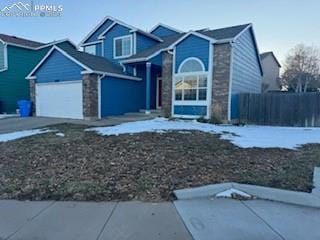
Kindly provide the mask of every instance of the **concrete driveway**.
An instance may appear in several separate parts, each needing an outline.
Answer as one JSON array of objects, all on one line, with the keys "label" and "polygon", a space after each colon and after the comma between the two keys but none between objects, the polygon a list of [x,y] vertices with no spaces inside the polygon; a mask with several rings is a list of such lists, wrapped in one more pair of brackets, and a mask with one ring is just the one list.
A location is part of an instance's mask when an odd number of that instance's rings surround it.
[{"label": "concrete driveway", "polygon": [[14,117],[10,118],[0,119],[0,134],[18,131],[27,130],[37,128],[41,128],[47,126],[66,122],[66,119],[49,118],[39,117],[31,117],[25,118]]},{"label": "concrete driveway", "polygon": [[0,134],[8,133],[17,131],[28,130],[37,128],[41,128],[52,125],[65,123],[78,124],[98,127],[103,126],[110,126],[133,121],[138,121],[152,119],[158,116],[158,114],[151,114],[147,115],[142,113],[129,113],[121,116],[109,117],[104,119],[93,121],[80,120],[57,118],[37,117],[33,117],[23,118],[15,117],[0,119]]}]

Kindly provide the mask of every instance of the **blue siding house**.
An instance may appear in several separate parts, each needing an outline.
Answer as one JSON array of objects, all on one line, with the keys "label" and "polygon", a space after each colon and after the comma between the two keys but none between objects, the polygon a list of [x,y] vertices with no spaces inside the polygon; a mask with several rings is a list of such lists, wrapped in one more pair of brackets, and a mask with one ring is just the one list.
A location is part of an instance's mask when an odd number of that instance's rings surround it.
[{"label": "blue siding house", "polygon": [[[30,82],[30,90],[36,108],[36,115],[41,116],[64,117],[87,119],[100,118],[143,110],[148,114],[153,109],[160,109],[165,116],[192,118],[219,116],[225,122],[236,119],[238,115],[237,101],[239,93],[257,93],[261,91],[262,71],[257,44],[252,25],[247,24],[211,30],[207,29],[185,32],[163,24],[156,25],[151,31],[147,32],[116,19],[108,16],[99,23],[80,43],[84,51],[79,51],[66,46],[52,48],[27,77]],[[53,91],[61,100],[53,101],[48,98]]]}]

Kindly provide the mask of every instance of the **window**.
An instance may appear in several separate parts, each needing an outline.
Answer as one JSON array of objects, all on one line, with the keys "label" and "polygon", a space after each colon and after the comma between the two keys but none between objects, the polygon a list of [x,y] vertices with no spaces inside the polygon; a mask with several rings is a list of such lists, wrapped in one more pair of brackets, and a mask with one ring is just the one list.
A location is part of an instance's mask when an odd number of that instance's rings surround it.
[{"label": "window", "polygon": [[130,35],[126,35],[128,36],[119,37],[114,39],[114,58],[121,58],[128,57],[132,55],[132,36]]},{"label": "window", "polygon": [[84,51],[89,54],[96,55],[96,46],[95,45],[92,45],[84,47]]},{"label": "window", "polygon": [[179,73],[192,72],[199,72],[204,71],[204,67],[202,62],[198,59],[194,58],[189,58],[181,64],[179,69]]},{"label": "window", "polygon": [[203,63],[199,59],[195,58],[190,58],[181,63],[181,64],[175,78],[175,101],[207,101],[207,84],[208,74],[205,70]]},{"label": "window", "polygon": [[6,71],[8,69],[7,54],[7,45],[3,43],[2,44],[0,40],[0,72],[2,71]]},{"label": "window", "polygon": [[179,76],[175,78],[175,100],[178,101],[206,101],[207,99],[207,74],[202,74],[204,75],[193,75]]}]

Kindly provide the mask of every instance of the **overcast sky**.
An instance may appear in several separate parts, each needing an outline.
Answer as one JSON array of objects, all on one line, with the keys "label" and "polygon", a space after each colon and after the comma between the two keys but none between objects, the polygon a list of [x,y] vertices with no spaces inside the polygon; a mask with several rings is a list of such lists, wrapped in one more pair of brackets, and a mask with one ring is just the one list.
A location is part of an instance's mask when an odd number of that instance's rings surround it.
[{"label": "overcast sky", "polygon": [[[288,50],[298,43],[314,44],[320,46],[320,0],[218,0],[113,0],[34,0],[34,3],[51,4],[60,4],[64,6],[63,16],[55,18],[44,18],[0,17],[0,32],[45,42],[65,38],[69,38],[78,44],[85,35],[89,32],[107,15],[112,16],[142,29],[147,30],[159,22],[164,23],[185,31],[204,28],[218,28],[246,23],[253,23],[260,51],[274,51],[279,60],[283,61]],[[0,9],[18,1],[8,0],[0,0]],[[24,3],[29,3],[29,0],[20,0]]]}]

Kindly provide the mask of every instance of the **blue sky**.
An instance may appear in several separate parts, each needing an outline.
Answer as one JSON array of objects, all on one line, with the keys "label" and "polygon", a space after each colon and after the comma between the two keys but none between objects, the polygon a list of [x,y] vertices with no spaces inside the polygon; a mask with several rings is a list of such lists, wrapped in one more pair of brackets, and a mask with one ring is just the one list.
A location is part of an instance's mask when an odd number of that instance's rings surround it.
[{"label": "blue sky", "polygon": [[[319,14],[320,0],[310,0],[306,1],[298,0],[185,0],[87,0],[34,0],[35,3],[50,4],[62,4],[65,9],[61,18],[30,18],[12,17],[8,18],[0,17],[0,32],[46,42],[63,38],[69,38],[78,44],[85,35],[106,15],[110,15],[137,27],[146,30],[159,22],[164,23],[185,31],[209,27],[213,29],[232,25],[236,25],[251,22],[254,27],[260,52],[273,50],[281,62],[290,48],[299,43],[320,45],[320,18]],[[7,5],[17,2],[13,0],[0,0],[0,9]],[[26,4],[30,0],[20,0]]]}]

